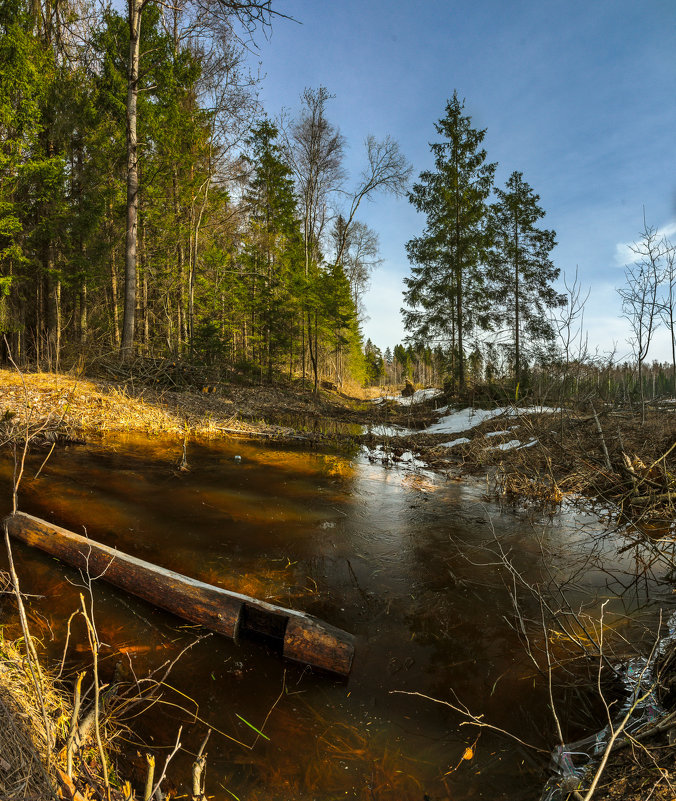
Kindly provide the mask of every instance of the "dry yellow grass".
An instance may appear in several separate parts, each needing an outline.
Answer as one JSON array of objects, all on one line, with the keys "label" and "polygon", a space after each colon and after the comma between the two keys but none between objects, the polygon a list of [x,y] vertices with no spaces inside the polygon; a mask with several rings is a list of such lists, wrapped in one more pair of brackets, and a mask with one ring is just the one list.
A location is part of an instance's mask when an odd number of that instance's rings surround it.
[{"label": "dry yellow grass", "polygon": [[68,375],[51,373],[19,373],[15,370],[0,369],[0,420],[20,433],[27,423],[33,431],[36,427],[68,433],[80,433],[84,434],[133,431],[148,433],[182,434],[187,431],[204,434],[214,433],[221,427],[227,425],[245,430],[253,427],[237,421],[233,423],[233,404],[225,399],[188,392],[161,392],[145,389],[135,393],[122,386]]},{"label": "dry yellow grass", "polygon": [[67,431],[96,432],[140,430],[150,432],[176,432],[184,430],[184,421],[180,415],[163,407],[157,401],[150,403],[141,398],[132,397],[125,391],[112,386],[86,379],[49,373],[28,373],[20,375],[16,371],[0,370],[0,417],[18,426],[46,424],[48,428],[60,428]]},{"label": "dry yellow grass", "polygon": [[[6,801],[35,799],[41,801],[53,797],[56,784],[57,759],[48,760],[48,746],[42,711],[36,700],[36,694],[26,656],[17,646],[6,641],[0,635],[0,797]],[[58,729],[68,725],[69,715],[68,703],[49,681],[43,681],[42,692],[47,714]]]},{"label": "dry yellow grass", "polygon": [[150,434],[182,434],[225,435],[236,433],[263,433],[267,436],[282,437],[295,434],[292,428],[270,422],[282,417],[297,415],[300,421],[306,415],[340,419],[368,416],[368,411],[355,411],[352,404],[382,394],[382,390],[375,388],[365,390],[356,386],[347,388],[350,396],[327,393],[322,400],[313,398],[309,390],[273,385],[255,386],[219,385],[216,392],[203,393],[190,388],[157,389],[147,385],[94,380],[68,374],[27,372],[21,374],[16,370],[0,369],[0,423],[20,437],[27,422],[32,432],[37,428],[69,434],[111,433],[133,431]]}]

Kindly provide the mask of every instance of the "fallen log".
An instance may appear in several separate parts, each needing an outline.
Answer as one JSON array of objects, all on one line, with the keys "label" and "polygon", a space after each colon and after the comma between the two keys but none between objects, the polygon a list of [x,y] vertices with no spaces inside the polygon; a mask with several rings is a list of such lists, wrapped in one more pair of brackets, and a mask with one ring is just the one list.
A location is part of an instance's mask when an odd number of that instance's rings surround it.
[{"label": "fallen log", "polygon": [[6,517],[3,521],[11,535],[27,544],[38,548],[95,578],[99,578],[180,617],[232,638],[242,633],[250,633],[281,646],[285,658],[345,676],[350,673],[354,652],[354,643],[351,635],[303,612],[288,609],[196,580],[137,558],[28,514],[17,512]]},{"label": "fallen log", "polygon": [[666,502],[670,503],[676,500],[676,492],[672,491],[669,491],[657,494],[641,495],[630,498],[629,502],[633,505],[648,505]]}]

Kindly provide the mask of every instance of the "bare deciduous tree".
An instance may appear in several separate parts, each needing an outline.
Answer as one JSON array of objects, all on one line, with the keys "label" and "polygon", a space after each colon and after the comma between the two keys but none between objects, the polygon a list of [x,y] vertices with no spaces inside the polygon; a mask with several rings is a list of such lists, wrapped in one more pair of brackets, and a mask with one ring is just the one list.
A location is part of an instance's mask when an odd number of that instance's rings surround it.
[{"label": "bare deciduous tree", "polygon": [[326,113],[327,102],[335,96],[321,85],[318,89],[306,88],[301,97],[302,106],[299,117],[288,127],[282,125],[285,141],[285,153],[294,174],[297,185],[303,219],[303,231],[305,247],[305,274],[309,272],[311,261],[320,262],[320,244],[328,218],[329,198],[343,183],[345,176],[343,164],[345,141],[338,128],[327,120]]},{"label": "bare deciduous tree", "polygon": [[672,390],[676,395],[676,257],[676,245],[664,237],[662,243],[662,252],[665,264],[661,278],[663,286],[663,293],[659,301],[659,311],[661,319],[669,330],[672,355]]},{"label": "bare deciduous tree", "polygon": [[662,244],[656,228],[647,224],[644,219],[644,226],[638,241],[629,246],[636,260],[625,267],[625,285],[618,290],[622,303],[623,315],[629,323],[632,331],[629,341],[632,346],[637,363],[641,402],[644,408],[643,368],[657,324],[659,313],[657,295],[661,277]]},{"label": "bare deciduous tree", "polygon": [[406,194],[413,169],[400,150],[397,142],[389,136],[380,141],[370,134],[365,141],[367,164],[361,174],[359,183],[350,200],[350,205],[342,238],[337,244],[336,262],[340,262],[357,211],[363,199],[370,199],[376,192],[384,192],[402,196]]},{"label": "bare deciduous tree", "polygon": [[342,244],[342,263],[336,258],[336,263],[341,263],[349,283],[353,302],[358,313],[360,320],[364,318],[365,312],[363,302],[363,297],[369,285],[370,273],[383,261],[378,257],[379,247],[379,241],[378,234],[363,222],[354,220],[351,226],[347,229],[347,222],[343,216],[339,215],[332,233],[336,252]]},{"label": "bare deciduous tree", "polygon": [[[326,118],[326,105],[333,96],[321,85],[318,89],[306,88],[301,97],[302,105],[300,116],[287,127],[282,121],[282,129],[285,142],[285,154],[296,180],[303,222],[304,262],[305,278],[309,277],[312,265],[318,265],[321,260],[320,246],[329,216],[329,197],[341,186],[345,176],[343,168],[344,138],[336,127]],[[314,313],[314,343],[313,338],[313,312],[307,307],[303,313],[302,340],[302,373],[305,378],[306,352],[306,330],[310,359],[313,367],[315,391],[318,383],[317,315]]]}]

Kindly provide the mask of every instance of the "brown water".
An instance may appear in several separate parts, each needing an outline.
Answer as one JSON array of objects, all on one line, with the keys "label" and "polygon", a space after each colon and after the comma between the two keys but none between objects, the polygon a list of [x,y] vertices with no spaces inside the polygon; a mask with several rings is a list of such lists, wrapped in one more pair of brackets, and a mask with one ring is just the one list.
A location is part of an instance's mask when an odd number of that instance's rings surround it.
[{"label": "brown water", "polygon": [[[179,473],[180,442],[130,437],[111,443],[55,450],[37,480],[33,478],[47,452],[31,454],[22,486],[20,508],[142,558],[211,583],[309,612],[356,635],[356,656],[350,679],[341,681],[283,661],[260,644],[212,636],[196,644],[173,668],[164,704],[134,723],[135,737],[162,748],[172,744],[181,723],[186,751],[196,751],[208,725],[253,747],[243,747],[215,733],[208,744],[207,790],[216,799],[316,800],[537,799],[549,760],[484,728],[471,761],[461,757],[478,733],[450,708],[405,691],[455,703],[454,695],[473,712],[545,750],[554,744],[546,685],[535,671],[514,628],[509,575],[496,556],[497,541],[527,581],[566,583],[569,600],[599,606],[607,598],[616,630],[625,632],[654,584],[633,550],[617,556],[617,538],[602,536],[599,522],[569,511],[546,521],[532,521],[522,514],[503,512],[484,499],[482,485],[448,480],[421,471],[373,464],[358,451],[345,455],[278,448],[264,443],[190,443],[188,449],[189,473]],[[143,675],[182,651],[201,631],[97,581],[94,590],[97,628],[103,641],[103,672]],[[52,656],[62,653],[68,616],[79,606],[80,575],[52,559],[15,544],[15,555],[24,590],[46,596],[31,603],[32,622]],[[595,726],[584,694],[556,691],[559,712],[571,738]],[[87,660],[84,632],[78,623],[69,644],[67,664],[72,671]],[[526,631],[538,641],[540,605],[527,594],[522,600]],[[1,461],[1,486],[10,486],[11,463]],[[188,753],[176,762],[176,774],[189,775]],[[245,721],[266,732],[263,740]]]}]

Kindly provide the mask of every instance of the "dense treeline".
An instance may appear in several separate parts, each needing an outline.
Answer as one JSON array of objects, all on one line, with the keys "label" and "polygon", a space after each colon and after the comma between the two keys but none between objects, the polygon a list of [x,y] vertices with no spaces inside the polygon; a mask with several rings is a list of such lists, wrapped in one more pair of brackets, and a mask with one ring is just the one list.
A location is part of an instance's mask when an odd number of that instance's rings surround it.
[{"label": "dense treeline", "polygon": [[[281,375],[310,377],[315,389],[323,376],[339,383],[348,377],[376,385],[407,380],[462,390],[484,380],[526,387],[534,370],[585,361],[579,331],[571,333],[583,310],[576,278],[572,292],[561,294],[553,287],[559,273],[551,259],[556,233],[539,225],[545,214],[537,194],[516,170],[500,189],[482,144],[486,131],[475,129],[456,92],[436,125],[438,141],[430,145],[435,162],[408,191],[411,169],[393,139],[366,136],[360,177],[351,184],[344,167],[346,142],[329,116],[332,95],[323,87],[304,90],[297,112],[274,121],[260,109],[245,57],[249,39],[275,19],[271,0],[181,0],[170,7],[151,0],[128,0],[125,15],[83,0],[3,0],[0,13],[0,356],[49,368],[112,353],[124,360],[139,356],[179,359],[268,380]],[[357,218],[362,203],[379,192],[405,195],[426,220],[423,232],[406,244],[412,272],[406,280],[404,320],[410,338],[390,352],[362,342],[363,295],[378,259],[378,235]],[[646,224],[620,292],[638,369],[635,385],[644,398],[650,395],[644,368],[656,326],[667,325],[672,341],[672,384],[676,387],[674,247]]]},{"label": "dense treeline", "polygon": [[304,91],[297,116],[274,124],[255,102],[255,82],[245,68],[245,39],[273,18],[269,1],[208,0],[164,6],[133,0],[125,17],[110,9],[98,14],[94,7],[8,0],[0,5],[0,328],[15,359],[53,368],[78,356],[118,351],[124,359],[137,355],[168,356],[238,369],[270,378],[283,372],[341,380],[348,375],[365,378],[360,326],[363,293],[377,259],[377,235],[356,218],[361,201],[380,191],[404,193],[410,170],[394,140],[367,137],[361,181],[349,188],[343,165],[345,141],[326,115],[331,96],[325,88]]}]

